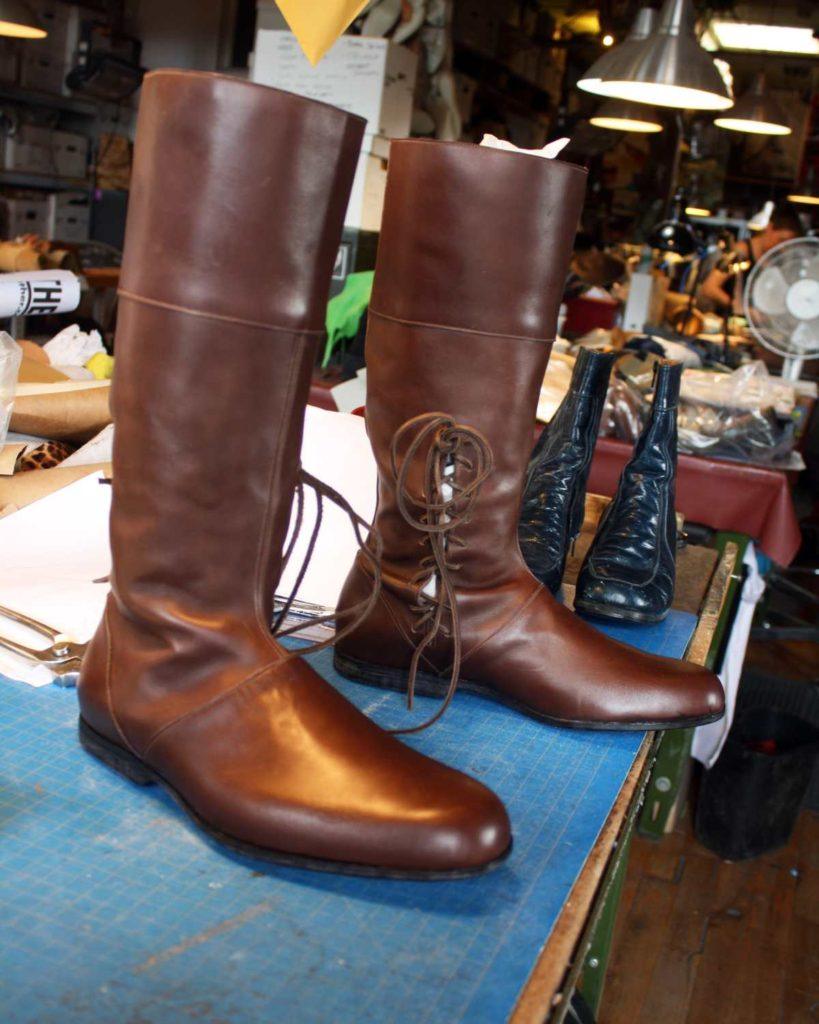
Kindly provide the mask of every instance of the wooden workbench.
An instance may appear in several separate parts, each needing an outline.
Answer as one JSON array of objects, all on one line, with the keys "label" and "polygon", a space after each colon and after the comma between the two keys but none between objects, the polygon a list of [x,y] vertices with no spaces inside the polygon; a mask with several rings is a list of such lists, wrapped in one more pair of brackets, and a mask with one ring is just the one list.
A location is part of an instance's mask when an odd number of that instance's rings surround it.
[{"label": "wooden workbench", "polygon": [[[0,988],[6,1024],[145,1019],[157,1024],[188,1019],[250,1024],[262,1021],[349,1024],[486,1022],[560,1020],[583,968],[603,912],[616,888],[617,851],[623,849],[651,757],[652,739],[641,733],[600,733],[552,728],[480,698],[459,694],[439,726],[408,739],[419,749],[479,777],[499,793],[509,809],[516,841],[505,865],[484,876],[451,882],[405,882],[326,875],[262,865],[226,854],[209,843],[164,795],[133,786],[83,753],[76,742],[76,695],[51,685],[38,690],[0,679],[0,819],[5,827],[0,852],[0,905],[4,906],[0,943]],[[729,558],[705,581],[706,597],[699,617],[678,609],[660,627],[608,626],[606,630],[645,649],[699,658],[708,644]],[[316,669],[385,727],[407,723],[400,697],[343,680],[332,671],[330,651],[309,657]],[[419,697],[415,714],[427,716],[434,702]]]}]

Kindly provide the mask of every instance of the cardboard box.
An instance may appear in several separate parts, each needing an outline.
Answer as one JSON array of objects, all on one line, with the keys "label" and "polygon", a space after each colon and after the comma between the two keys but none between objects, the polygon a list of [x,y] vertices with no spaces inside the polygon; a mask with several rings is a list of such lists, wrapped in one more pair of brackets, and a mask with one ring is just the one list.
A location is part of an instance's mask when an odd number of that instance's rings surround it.
[{"label": "cardboard box", "polygon": [[454,6],[453,29],[453,37],[456,43],[473,51],[488,57],[495,57],[498,51],[501,29],[507,17],[509,5],[505,0],[459,0]]},{"label": "cardboard box", "polygon": [[73,243],[80,243],[88,240],[90,228],[90,203],[88,194],[83,192],[61,192],[48,195],[49,215],[48,238]]},{"label": "cardboard box", "polygon": [[19,57],[20,53],[19,46],[15,40],[7,38],[0,38],[0,82],[12,84],[17,84],[19,73]]},{"label": "cardboard box", "polygon": [[[376,232],[380,231],[387,177],[387,161],[380,155],[363,150],[359,156],[345,220],[345,227],[355,228],[364,231]],[[383,153],[382,144],[377,146]]]},{"label": "cardboard box", "polygon": [[3,140],[2,159],[3,170],[40,174],[54,173],[53,153],[51,145],[50,130],[32,125],[20,124],[14,135],[8,136]]},{"label": "cardboard box", "polygon": [[88,140],[86,136],[75,133],[54,130],[51,134],[54,159],[55,173],[61,177],[83,179],[87,177],[88,153]]},{"label": "cardboard box", "polygon": [[21,87],[37,91],[55,94],[62,94],[67,71],[63,52],[46,48],[35,42],[30,44],[30,48],[23,49],[21,57],[19,83]]},{"label": "cardboard box", "polygon": [[417,68],[417,56],[404,47],[385,39],[346,35],[341,37],[317,66],[313,68],[304,56],[294,35],[286,31],[259,29],[256,34],[251,76],[252,81],[328,103],[365,118],[368,122],[365,131],[368,136],[380,135],[390,138],[408,137],[410,131],[413,95]]},{"label": "cardboard box", "polygon": [[47,43],[48,49],[57,52],[64,52],[66,42],[73,9],[70,5],[52,0],[27,0],[27,4],[36,17],[40,25],[48,34],[43,43]]},{"label": "cardboard box", "polygon": [[2,236],[11,240],[21,235],[33,233],[45,238],[48,236],[49,218],[49,205],[46,197],[31,197],[11,198],[5,197],[0,200],[0,223],[2,223]]}]

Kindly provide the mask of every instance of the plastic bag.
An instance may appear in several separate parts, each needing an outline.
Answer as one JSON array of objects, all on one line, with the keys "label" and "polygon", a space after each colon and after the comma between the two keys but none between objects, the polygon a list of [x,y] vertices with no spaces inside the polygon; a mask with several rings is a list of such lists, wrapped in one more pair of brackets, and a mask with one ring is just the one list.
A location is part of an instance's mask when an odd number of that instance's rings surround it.
[{"label": "plastic bag", "polygon": [[612,374],[603,410],[599,432],[599,436],[614,437],[633,444],[638,438],[644,424],[647,420],[650,406],[647,400],[638,387],[624,378]]},{"label": "plastic bag", "polygon": [[687,371],[683,374],[678,421],[679,451],[769,464],[786,459],[793,449],[796,425],[792,415],[796,402],[795,388],[786,382],[772,378],[761,361],[754,361],[729,374],[723,374],[704,371]]}]

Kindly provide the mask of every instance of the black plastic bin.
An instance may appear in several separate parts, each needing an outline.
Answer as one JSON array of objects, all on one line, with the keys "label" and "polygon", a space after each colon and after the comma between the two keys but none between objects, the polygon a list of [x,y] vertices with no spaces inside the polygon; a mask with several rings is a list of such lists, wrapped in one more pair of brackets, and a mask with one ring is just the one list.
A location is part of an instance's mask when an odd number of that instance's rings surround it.
[{"label": "black plastic bin", "polygon": [[724,747],[714,767],[703,773],[696,815],[695,830],[699,841],[724,859],[739,860],[750,858],[785,845],[789,840],[819,752],[819,729],[804,718],[782,708],[757,706],[739,709]]}]

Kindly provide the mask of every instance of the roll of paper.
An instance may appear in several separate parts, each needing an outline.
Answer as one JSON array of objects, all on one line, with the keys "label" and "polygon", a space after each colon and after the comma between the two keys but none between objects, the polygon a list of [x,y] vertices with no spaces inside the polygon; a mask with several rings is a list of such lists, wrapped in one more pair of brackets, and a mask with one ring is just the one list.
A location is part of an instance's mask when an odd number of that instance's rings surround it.
[{"label": "roll of paper", "polygon": [[51,314],[70,312],[78,307],[80,299],[80,279],[70,271],[61,270],[8,273],[0,275],[0,318]]}]

